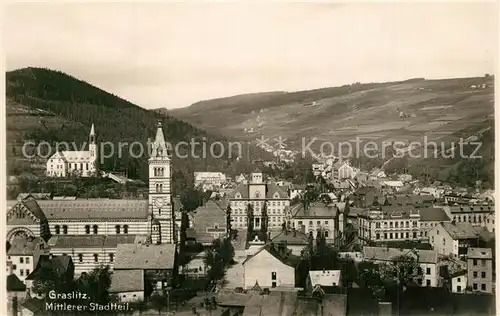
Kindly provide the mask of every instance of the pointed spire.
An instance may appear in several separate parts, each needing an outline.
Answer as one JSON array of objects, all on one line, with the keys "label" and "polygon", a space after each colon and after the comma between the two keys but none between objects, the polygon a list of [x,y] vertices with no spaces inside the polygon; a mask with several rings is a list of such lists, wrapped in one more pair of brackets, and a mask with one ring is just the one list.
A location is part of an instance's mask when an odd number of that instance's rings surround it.
[{"label": "pointed spire", "polygon": [[92,123],[91,130],[89,135],[95,135],[95,130],[94,123]]},{"label": "pointed spire", "polygon": [[167,144],[166,144],[163,132],[162,125],[161,121],[158,122],[157,132],[155,138],[155,140],[152,146],[151,158],[159,157],[164,158],[168,158]]}]

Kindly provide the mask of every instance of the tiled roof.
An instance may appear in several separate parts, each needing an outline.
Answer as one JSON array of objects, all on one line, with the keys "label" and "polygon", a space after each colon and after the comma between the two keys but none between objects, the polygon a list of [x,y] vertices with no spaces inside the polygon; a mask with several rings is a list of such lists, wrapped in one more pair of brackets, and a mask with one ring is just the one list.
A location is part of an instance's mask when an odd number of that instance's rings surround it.
[{"label": "tiled roof", "polygon": [[51,237],[48,243],[50,247],[55,248],[79,248],[83,247],[90,248],[114,248],[121,244],[131,244],[135,243],[136,239],[136,235],[56,235]]},{"label": "tiled roof", "polygon": [[115,269],[112,275],[111,284],[109,292],[114,293],[140,291],[144,291],[144,272],[142,269],[132,270],[117,270]]},{"label": "tiled roof", "polygon": [[439,222],[450,221],[450,219],[446,213],[442,208],[420,208],[418,209],[420,216],[420,220],[423,221],[437,221]]},{"label": "tiled roof", "polygon": [[88,162],[96,160],[96,157],[91,155],[90,151],[62,151],[61,154],[63,155],[67,162],[71,163],[74,162]]},{"label": "tiled roof", "polygon": [[479,234],[478,230],[469,223],[460,222],[456,223],[446,222],[440,223],[443,227],[453,239],[466,239],[475,238],[479,237],[480,234]]},{"label": "tiled roof", "polygon": [[488,248],[468,248],[467,254],[467,258],[484,259],[492,259],[492,249]]},{"label": "tiled roof", "polygon": [[120,244],[117,248],[114,269],[153,269],[158,270],[169,269],[173,269],[175,257],[175,244],[169,244],[148,245],[140,244]]},{"label": "tiled roof", "polygon": [[23,200],[30,196],[38,200],[44,200],[51,199],[52,195],[51,193],[20,193],[17,197],[17,199],[18,201]]},{"label": "tiled roof", "polygon": [[404,218],[409,218],[410,214],[418,214],[418,209],[416,208],[412,205],[401,206],[397,205],[383,205],[382,207],[381,205],[381,210],[384,216],[400,216]]},{"label": "tiled roof", "polygon": [[449,211],[453,214],[468,213],[477,213],[494,212],[495,208],[493,205],[465,205],[461,206],[451,206]]},{"label": "tiled roof", "polygon": [[248,257],[244,260],[243,265],[247,262],[251,260],[263,251],[266,251],[274,257],[279,260],[284,264],[294,268],[296,267],[300,259],[298,256],[291,254],[291,250],[287,249],[286,250],[286,254],[282,253],[278,250],[279,244],[268,243],[254,254],[254,255]]},{"label": "tiled roof", "polygon": [[372,247],[364,246],[363,249],[363,255],[366,260],[385,261],[391,261],[396,258],[400,256],[408,255],[413,256],[418,256],[418,261],[421,263],[437,263],[438,259],[438,255],[436,251],[431,250],[409,249],[392,248],[382,247]]},{"label": "tiled roof", "polygon": [[285,235],[285,232],[282,232],[277,235],[271,240],[273,243],[277,243],[284,242],[286,241],[287,245],[304,245],[304,246],[308,244],[308,235],[296,230],[295,232],[295,236],[294,237],[294,232],[287,232]]},{"label": "tiled roof", "polygon": [[338,287],[340,283],[341,271],[339,270],[321,270],[317,271],[309,271],[309,277],[311,281],[311,283],[313,287],[318,284],[322,286],[333,286],[334,284]]},{"label": "tiled roof", "polygon": [[12,239],[11,243],[11,247],[7,253],[10,256],[23,255],[30,256],[34,256],[36,246],[40,243],[44,243],[44,241],[39,237],[32,238],[28,237],[29,238],[17,236]]},{"label": "tiled roof", "polygon": [[[261,183],[266,186],[266,199],[274,199],[276,192],[279,199],[287,199],[288,197],[287,188],[285,187],[282,188],[274,183]],[[230,199],[234,199],[239,192],[241,199],[249,199],[249,185],[253,184],[245,184],[241,183],[228,195]]]},{"label": "tiled roof", "polygon": [[293,218],[332,218],[336,216],[338,211],[337,207],[333,205],[326,205],[322,203],[315,203],[310,205],[306,210],[301,203],[297,208],[297,210]]},{"label": "tiled roof", "polygon": [[26,286],[25,285],[15,274],[12,274],[7,276],[7,291],[10,292],[23,292],[26,290]]},{"label": "tiled roof", "polygon": [[206,230],[213,227],[217,225],[219,229],[226,229],[226,215],[225,210],[222,210],[218,204],[213,201],[209,200],[206,204],[196,209],[194,217],[194,228],[196,232],[196,238],[198,242],[205,243],[211,243],[213,239],[213,235]]},{"label": "tiled roof", "polygon": [[68,270],[72,261],[71,256],[55,256],[51,258],[49,255],[42,255],[39,259],[34,271],[27,277],[27,280],[33,280],[37,277],[40,272],[41,267],[53,267],[60,275],[64,275]]},{"label": "tiled roof", "polygon": [[67,220],[100,219],[146,219],[148,211],[148,200],[102,199],[79,199],[72,201],[58,200],[60,201],[50,200],[38,201],[38,204],[49,220]]}]

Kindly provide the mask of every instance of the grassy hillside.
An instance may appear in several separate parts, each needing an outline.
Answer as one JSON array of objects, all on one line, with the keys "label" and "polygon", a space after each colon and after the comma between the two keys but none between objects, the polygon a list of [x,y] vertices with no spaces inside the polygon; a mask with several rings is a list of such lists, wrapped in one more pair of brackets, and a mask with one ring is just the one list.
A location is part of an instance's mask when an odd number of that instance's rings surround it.
[{"label": "grassy hillside", "polygon": [[[288,145],[296,148],[300,147],[302,137],[335,142],[352,139],[356,136],[363,140],[384,141],[398,140],[409,141],[418,139],[425,135],[434,141],[454,134],[465,128],[481,129],[485,122],[493,116],[493,77],[434,80],[415,79],[399,82],[348,85],[340,87],[285,93],[248,96],[243,100],[237,97],[199,102],[186,108],[170,110],[170,114],[212,132],[233,136],[240,139],[253,140],[262,135],[273,138],[280,136],[288,139]],[[476,86],[486,84],[485,89],[472,89],[472,85]],[[226,118],[224,124],[220,124],[220,117]]]},{"label": "grassy hillside", "polygon": [[[88,135],[91,124],[95,124],[99,142],[125,143],[140,142],[146,147],[147,138],[154,138],[158,121],[163,121],[165,137],[174,145],[181,141],[190,142],[191,138],[201,141],[206,138],[207,148],[214,141],[228,142],[224,137],[215,136],[173,117],[152,111],[149,111],[82,81],[61,72],[38,68],[26,68],[7,73],[6,80],[7,105],[6,103],[7,121],[8,162],[10,174],[20,173],[26,166],[27,160],[22,154],[22,145],[25,140],[45,141],[52,144],[59,141],[74,142],[78,148],[88,140]],[[187,147],[180,152],[190,155],[186,159],[174,157],[174,177],[181,178],[185,181],[192,181],[192,171],[220,170],[236,173],[252,167],[244,163],[235,161],[236,151],[230,160],[227,153],[219,159],[210,157],[202,158],[193,158]],[[128,147],[124,147],[120,156],[117,149],[114,156],[104,161],[103,169],[111,171],[128,172],[129,177],[147,180],[147,153],[140,158],[130,158]],[[201,145],[197,145],[195,154],[200,155]],[[43,166],[43,159],[37,161]],[[33,163],[32,159],[27,163]],[[139,152],[137,147],[135,153]]]}]

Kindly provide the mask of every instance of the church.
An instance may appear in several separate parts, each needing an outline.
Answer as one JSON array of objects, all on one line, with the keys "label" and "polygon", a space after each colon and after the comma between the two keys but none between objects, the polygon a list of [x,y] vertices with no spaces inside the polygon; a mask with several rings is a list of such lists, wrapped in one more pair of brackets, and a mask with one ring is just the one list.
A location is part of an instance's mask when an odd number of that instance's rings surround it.
[{"label": "church", "polygon": [[[150,247],[160,244],[162,249],[169,246],[174,254],[180,225],[180,213],[176,216],[171,193],[171,162],[160,121],[157,128],[156,137],[151,149],[152,153],[148,161],[149,167],[149,200],[110,199],[42,200],[38,200],[31,196],[16,202],[10,201],[12,206],[7,213],[7,241],[11,243],[11,247],[23,237],[29,239],[40,237],[45,240],[50,248],[50,254],[71,256],[75,266],[75,278],[83,272],[88,272],[101,264],[108,264],[112,269],[115,263],[118,244],[138,244]],[[26,274],[26,271],[15,271],[20,266],[20,262],[10,262],[15,275]],[[92,126],[91,136],[95,130]],[[17,260],[16,256],[9,260]]]},{"label": "church", "polygon": [[46,167],[46,175],[50,177],[67,177],[71,175],[82,177],[89,177],[96,174],[98,171],[99,164],[98,155],[98,149],[94,125],[92,124],[89,136],[89,140],[88,151],[58,151],[47,160]]}]

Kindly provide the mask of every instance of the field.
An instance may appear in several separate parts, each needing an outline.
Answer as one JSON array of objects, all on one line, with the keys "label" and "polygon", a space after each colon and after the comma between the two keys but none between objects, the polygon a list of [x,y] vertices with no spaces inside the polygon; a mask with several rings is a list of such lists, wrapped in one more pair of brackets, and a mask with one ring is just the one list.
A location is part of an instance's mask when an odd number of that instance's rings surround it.
[{"label": "field", "polygon": [[[399,141],[411,142],[421,140],[425,135],[429,140],[450,139],[466,128],[471,134],[490,125],[494,108],[493,78],[489,77],[482,78],[466,78],[439,80],[412,80],[400,82],[339,87],[289,93],[280,92],[230,97],[223,99],[203,101],[186,108],[167,111],[172,115],[209,131],[247,141],[252,141],[261,136],[273,139],[280,136],[287,139],[287,145],[292,148],[299,148],[302,137],[334,142],[351,140],[357,137],[378,142]],[[487,85],[479,90],[470,87],[483,84]]]}]

